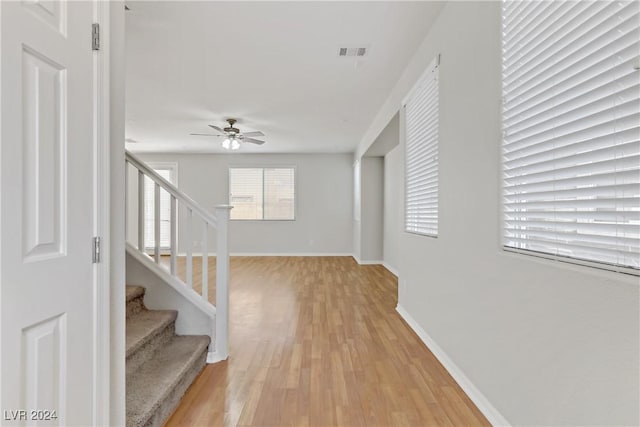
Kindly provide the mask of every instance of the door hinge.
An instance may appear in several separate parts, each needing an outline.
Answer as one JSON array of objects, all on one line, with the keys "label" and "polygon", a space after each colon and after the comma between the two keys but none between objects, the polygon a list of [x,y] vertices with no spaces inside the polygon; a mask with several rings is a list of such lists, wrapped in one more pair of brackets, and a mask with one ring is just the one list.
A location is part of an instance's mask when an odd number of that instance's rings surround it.
[{"label": "door hinge", "polygon": [[92,26],[92,51],[96,51],[100,50],[100,27],[98,23],[93,23]]},{"label": "door hinge", "polygon": [[93,247],[92,262],[95,263],[99,263],[100,261],[101,249],[101,241],[100,237],[94,237],[93,240]]}]

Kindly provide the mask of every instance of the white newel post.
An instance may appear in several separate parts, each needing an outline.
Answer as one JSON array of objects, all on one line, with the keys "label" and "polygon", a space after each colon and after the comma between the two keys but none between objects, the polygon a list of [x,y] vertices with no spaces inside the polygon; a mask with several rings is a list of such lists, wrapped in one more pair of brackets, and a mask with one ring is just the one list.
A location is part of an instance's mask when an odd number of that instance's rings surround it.
[{"label": "white newel post", "polygon": [[226,360],[228,357],[228,326],[229,314],[228,310],[229,302],[229,295],[228,291],[229,277],[228,227],[230,212],[233,206],[224,205],[216,206],[217,237],[216,254],[216,322],[215,349],[217,357],[221,360]]}]

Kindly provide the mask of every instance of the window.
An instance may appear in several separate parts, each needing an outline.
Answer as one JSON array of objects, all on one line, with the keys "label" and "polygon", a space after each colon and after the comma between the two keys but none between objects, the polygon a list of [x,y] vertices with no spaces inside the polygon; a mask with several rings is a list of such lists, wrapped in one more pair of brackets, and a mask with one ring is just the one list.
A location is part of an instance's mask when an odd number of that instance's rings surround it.
[{"label": "window", "polygon": [[[145,198],[145,212],[144,241],[147,249],[151,249],[155,248],[155,221],[154,214],[155,192],[155,182],[145,176],[144,186]],[[171,195],[161,188],[160,191],[160,248],[167,251],[170,247],[170,233]],[[166,180],[175,185],[176,168],[176,164],[150,164],[150,167],[157,173]]]},{"label": "window", "polygon": [[234,207],[231,211],[231,220],[295,220],[295,169],[291,167],[285,168],[229,168],[229,180],[230,204]]},{"label": "window", "polygon": [[405,167],[405,230],[408,232],[437,237],[438,233],[438,120],[439,111],[438,77],[439,55],[430,65],[404,102],[404,119],[406,146]]},{"label": "window", "polygon": [[601,2],[534,2],[504,1],[503,9],[503,245],[509,249],[558,258],[585,261],[616,270],[637,273],[640,263],[640,89],[637,65],[640,44],[640,3],[631,1]]}]

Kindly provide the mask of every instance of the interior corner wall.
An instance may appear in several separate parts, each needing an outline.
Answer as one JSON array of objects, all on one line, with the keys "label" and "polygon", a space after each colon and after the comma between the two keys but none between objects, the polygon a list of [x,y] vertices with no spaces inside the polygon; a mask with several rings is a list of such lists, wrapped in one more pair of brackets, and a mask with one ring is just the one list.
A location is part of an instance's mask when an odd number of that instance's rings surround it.
[{"label": "interior corner wall", "polygon": [[354,218],[353,225],[353,240],[352,238],[353,244],[353,255],[358,262],[360,261],[361,257],[361,221]]},{"label": "interior corner wall", "polygon": [[352,238],[353,256],[357,262],[360,260],[361,252],[361,208],[362,204],[361,187],[361,159],[355,158],[352,165],[353,171],[353,234]]},{"label": "interior corner wall", "polygon": [[363,157],[361,160],[361,207],[360,254],[359,261],[367,263],[375,262],[380,263],[383,259],[383,235],[384,183],[384,161],[382,157]]},{"label": "interior corner wall", "polygon": [[[273,167],[296,166],[296,219],[292,221],[231,221],[229,231],[229,247],[231,254],[351,255],[353,251],[353,215],[352,207],[353,183],[352,154],[245,154],[236,153],[232,154],[136,154],[144,162],[176,162],[178,166],[178,178],[179,188],[209,211],[214,212],[217,205],[229,203],[228,192],[228,167]],[[186,252],[184,216],[178,211],[178,253]],[[195,228],[193,253],[200,252],[201,233]],[[209,238],[209,252],[215,252],[215,235],[212,229]],[[129,220],[135,217],[135,201],[129,198]],[[130,189],[135,185],[135,175],[131,173],[129,181]],[[135,241],[131,226],[128,232],[130,241]],[[194,220],[194,227],[203,227]]]},{"label": "interior corner wall", "polygon": [[384,156],[384,186],[383,229],[383,261],[385,266],[395,273],[399,272],[399,261],[398,257],[399,247],[399,241],[403,226],[403,219],[401,215],[403,203],[402,195],[404,180],[400,171],[401,148],[397,145]]},{"label": "interior corner wall", "polygon": [[[501,248],[500,175],[501,107],[501,2],[448,2],[383,107],[380,121],[386,122],[398,109],[403,98],[434,56],[440,52],[439,183],[439,237],[435,239],[401,232],[397,251],[401,288],[399,304],[431,338],[492,406],[512,425],[640,425],[640,291],[637,277],[507,252]],[[403,146],[402,140],[399,155],[387,158],[387,171],[395,167],[403,177]],[[362,145],[357,152],[365,152],[368,148]],[[401,203],[400,217],[405,209]]]}]

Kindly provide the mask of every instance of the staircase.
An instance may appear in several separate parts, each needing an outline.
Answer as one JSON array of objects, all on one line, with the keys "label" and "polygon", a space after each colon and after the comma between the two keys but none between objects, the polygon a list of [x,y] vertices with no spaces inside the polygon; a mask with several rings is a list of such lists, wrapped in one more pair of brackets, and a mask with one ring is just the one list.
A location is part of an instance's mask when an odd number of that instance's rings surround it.
[{"label": "staircase", "polygon": [[161,426],[173,411],[190,385],[205,366],[210,337],[201,335],[193,335],[181,336],[175,335],[175,323],[178,313],[173,310],[148,310],[144,305],[143,300],[145,289],[139,286],[126,286],[126,399],[127,427]]},{"label": "staircase", "polygon": [[[127,244],[127,282],[146,286],[126,286],[126,399],[127,427],[161,426],[172,413],[191,384],[208,363],[224,360],[228,357],[228,274],[229,264],[227,234],[230,206],[217,206],[215,216],[191,199],[131,153],[126,152],[125,197]],[[216,252],[215,307],[211,302],[208,292],[209,286],[208,267],[200,268],[201,277],[194,278],[194,239],[200,243],[201,266],[208,266],[209,247]],[[179,257],[177,233],[179,227],[185,234],[184,255]],[[149,182],[153,183],[153,198],[150,204],[145,202],[145,184]],[[169,219],[161,216],[161,200],[168,200],[170,211]],[[178,263],[186,269],[186,274],[178,276]],[[164,310],[148,309],[143,301],[147,293],[147,305]],[[152,232],[149,238],[149,218],[152,218]],[[160,247],[161,242],[170,241],[168,248]],[[163,251],[168,256],[167,263],[161,260]],[[209,231],[215,230],[215,239],[211,239]]]}]

